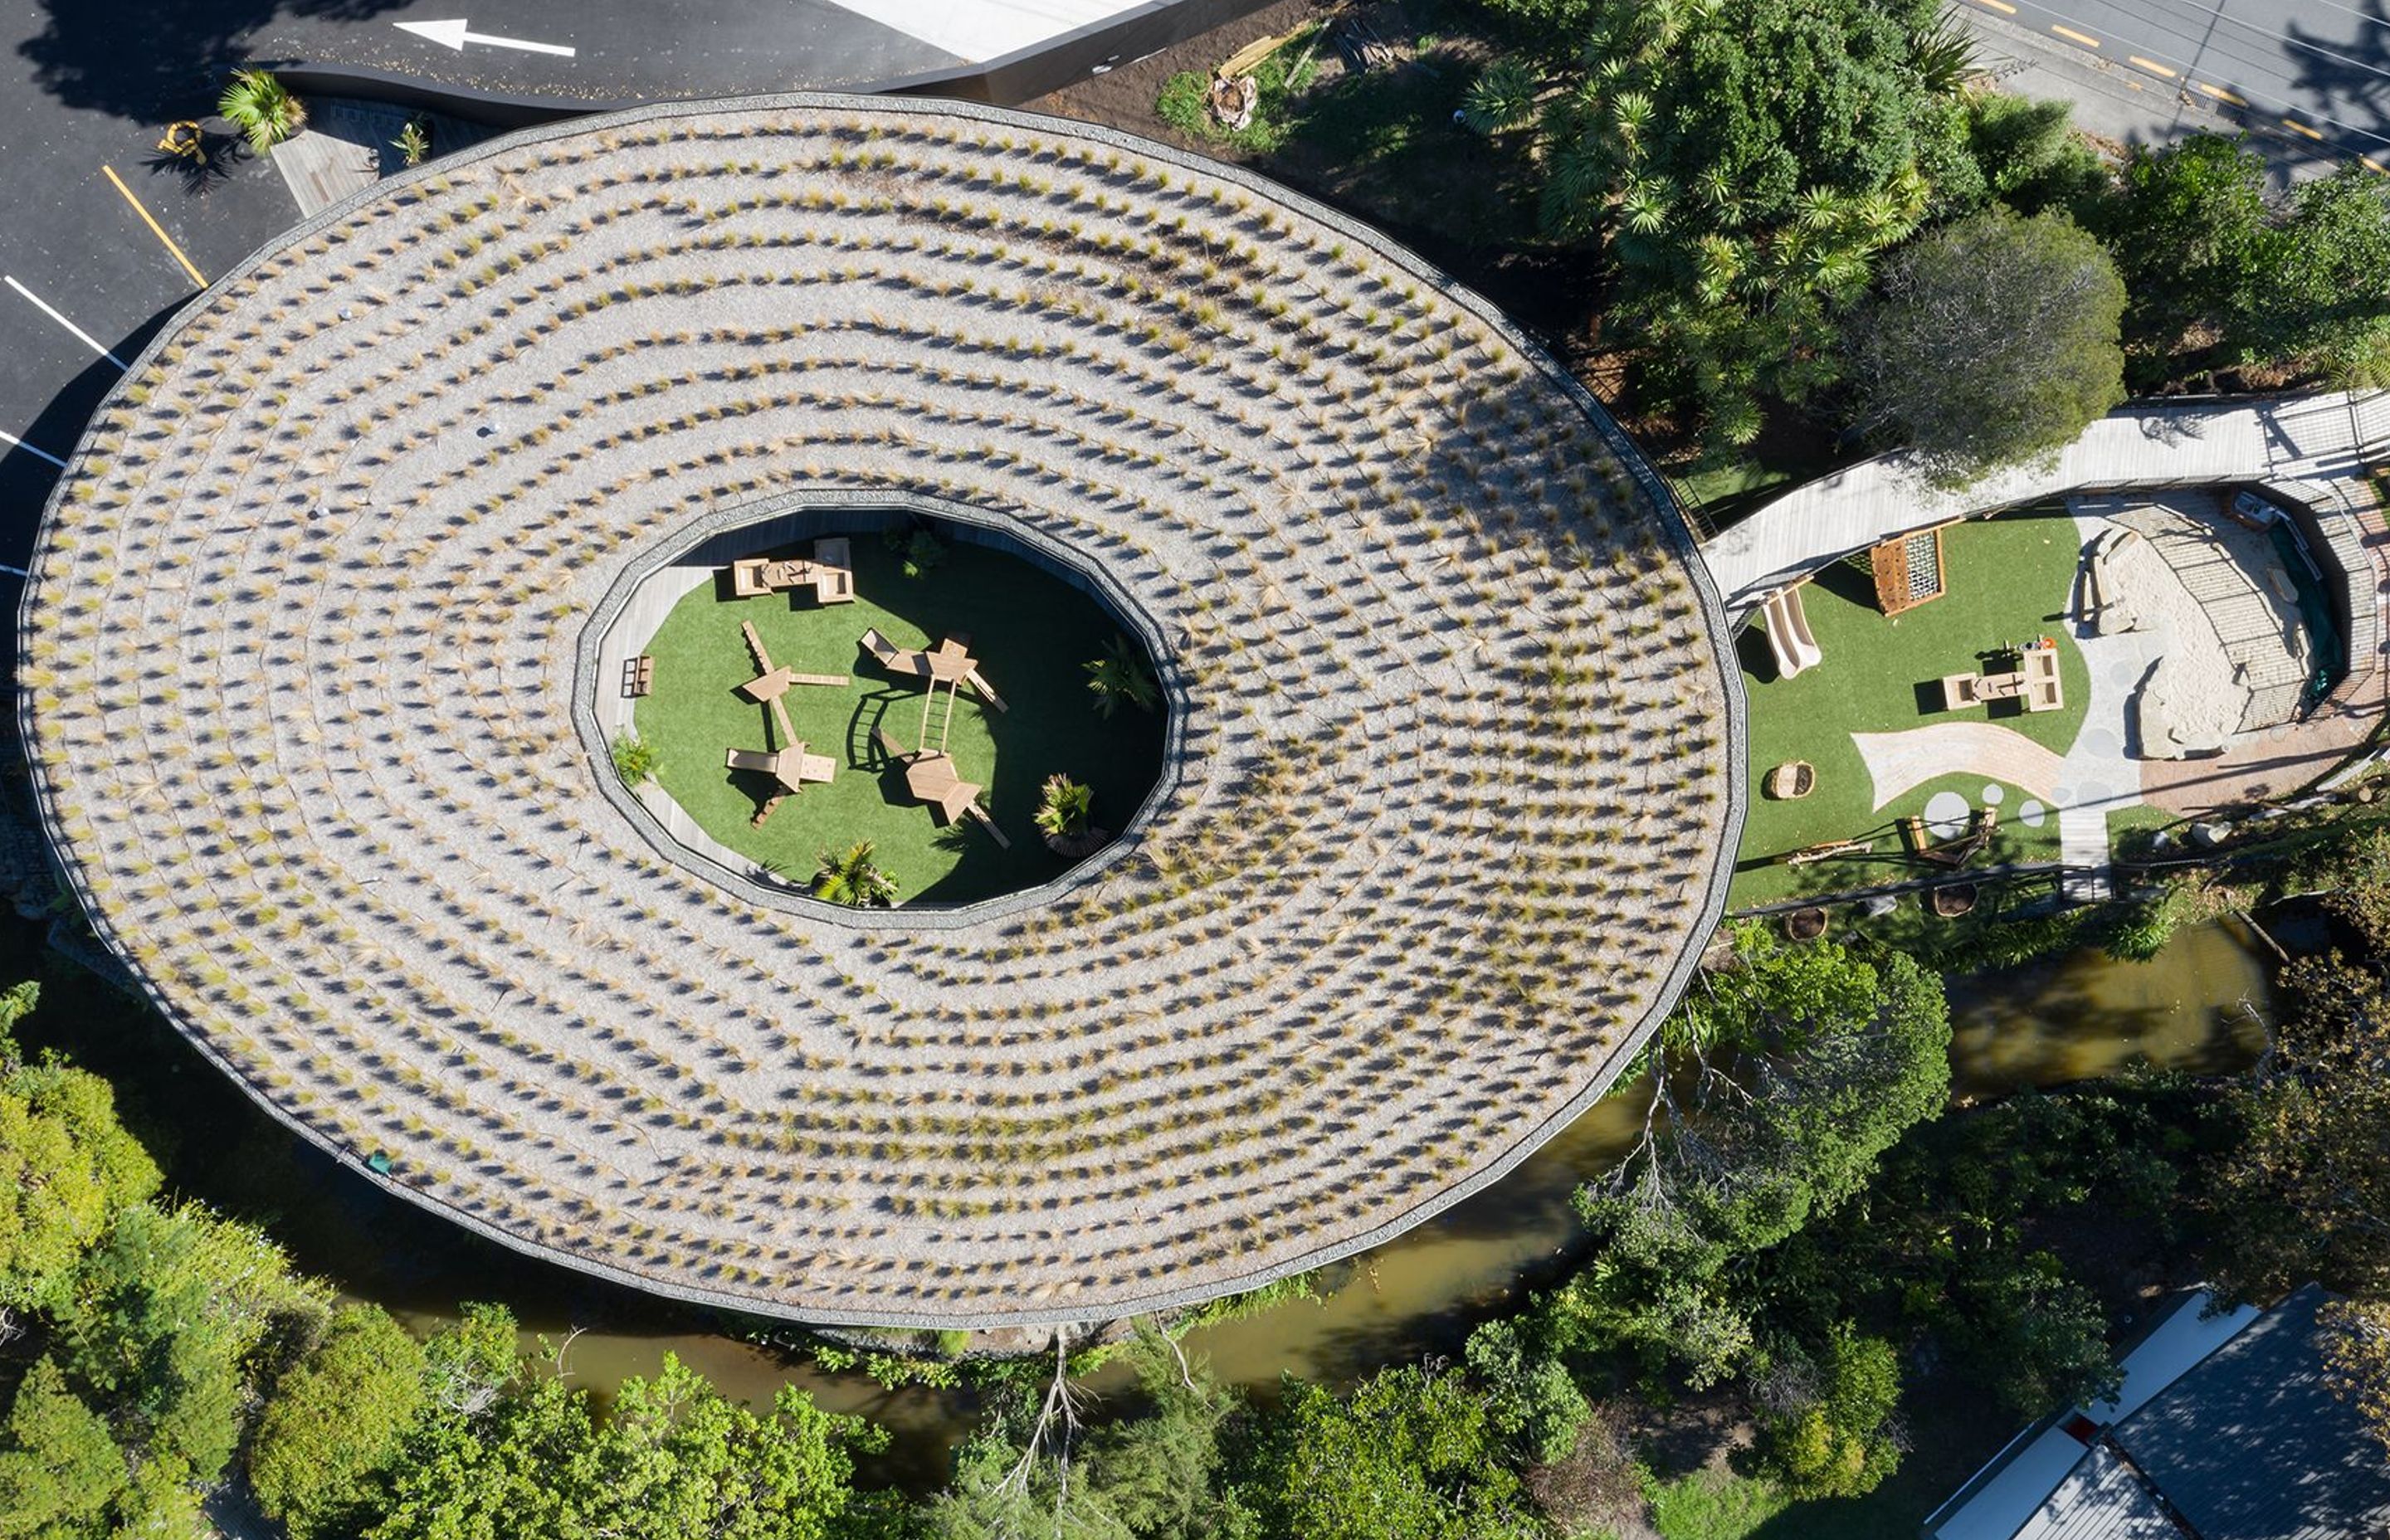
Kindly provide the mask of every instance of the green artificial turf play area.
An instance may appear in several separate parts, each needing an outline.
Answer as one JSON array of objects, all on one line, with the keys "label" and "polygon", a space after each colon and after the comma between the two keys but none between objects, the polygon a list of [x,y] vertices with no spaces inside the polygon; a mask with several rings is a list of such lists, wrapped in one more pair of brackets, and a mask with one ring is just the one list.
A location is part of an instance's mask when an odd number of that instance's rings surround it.
[{"label": "green artificial turf play area", "polygon": [[[1068,866],[1045,846],[1032,822],[1045,777],[1059,771],[1093,789],[1095,823],[1116,832],[1133,815],[1159,776],[1163,717],[1124,704],[1108,720],[1099,713],[1086,668],[1123,629],[1096,599],[1026,562],[985,546],[947,541],[941,560],[910,578],[875,533],[850,536],[857,597],[851,603],[816,607],[810,589],[752,598],[730,598],[726,572],[680,600],[646,649],[655,660],[653,693],[636,703],[636,732],[655,752],[655,779],[706,832],[732,850],[808,886],[821,850],[872,840],[878,863],[897,879],[901,903],[959,903],[1039,884]],[[961,779],[986,787],[983,802],[1012,844],[1007,851],[968,819],[944,828],[906,794],[900,770],[883,765],[872,732],[882,724],[907,751],[920,741],[923,687],[887,676],[857,646],[870,627],[899,648],[927,648],[950,635],[965,635],[983,675],[1010,709],[999,713],[965,687],[957,693],[946,745]],[[750,820],[775,788],[769,776],[726,770],[725,751],[782,748],[768,711],[737,690],[757,673],[740,633],[741,621],[754,623],[776,667],[850,677],[847,688],[795,686],[782,699],[806,749],[836,761],[835,779],[783,800],[760,830]],[[947,704],[943,687],[931,712],[930,747],[935,748]]]},{"label": "green artificial turf play area", "polygon": [[[2062,515],[2022,511],[1943,531],[1947,593],[1895,618],[1881,613],[1865,566],[1839,561],[1818,574],[1801,593],[1822,661],[1790,681],[1778,678],[1764,631],[1756,619],[1737,636],[1748,706],[1748,814],[1730,901],[1738,907],[1770,903],[1805,893],[1850,890],[1921,876],[1934,870],[1906,860],[1895,820],[1921,811],[1934,793],[1949,789],[1979,807],[1995,777],[1972,774],[1941,776],[1874,809],[1871,779],[1850,734],[1893,732],[1947,721],[1989,720],[2064,754],[2082,725],[2088,697],[2088,672],[2063,619],[2081,549],[2076,527]],[[2033,714],[2012,706],[1952,712],[1941,707],[1940,678],[1987,667],[1985,654],[2042,635],[2057,638],[2064,707]],[[2002,784],[1998,831],[1975,866],[2056,859],[2060,841],[2054,808],[2032,829],[2017,815],[2032,793]],[[1783,853],[1825,841],[1873,836],[1873,854],[1789,868],[1773,859]],[[1802,759],[1817,767],[1817,789],[1803,800],[1771,800],[1762,787],[1773,766]]]}]

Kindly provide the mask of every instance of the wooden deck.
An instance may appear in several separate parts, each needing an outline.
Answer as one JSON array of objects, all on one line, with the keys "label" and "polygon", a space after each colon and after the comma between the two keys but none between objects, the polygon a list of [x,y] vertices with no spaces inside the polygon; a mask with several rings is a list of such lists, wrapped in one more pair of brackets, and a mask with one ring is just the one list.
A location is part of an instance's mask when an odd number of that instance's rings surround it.
[{"label": "wooden deck", "polygon": [[392,105],[339,99],[308,98],[308,126],[291,139],[275,148],[271,155],[304,219],[403,167],[393,142],[408,121],[419,117],[429,124],[434,154],[445,154],[491,137],[492,130],[439,113],[418,114]]}]

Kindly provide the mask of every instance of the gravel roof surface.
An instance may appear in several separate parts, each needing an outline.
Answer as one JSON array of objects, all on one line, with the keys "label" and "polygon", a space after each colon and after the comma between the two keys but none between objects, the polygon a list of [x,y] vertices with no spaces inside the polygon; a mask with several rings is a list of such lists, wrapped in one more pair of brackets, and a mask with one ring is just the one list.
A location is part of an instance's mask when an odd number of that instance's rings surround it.
[{"label": "gravel roof surface", "polygon": [[[276,1111],[352,1161],[386,1153],[396,1188],[511,1243],[659,1291],[816,1320],[979,1325],[1098,1317],[1216,1295],[1382,1240],[1509,1169],[1621,1072],[1715,921],[1739,825],[1740,712],[1684,533],[1580,391],[1425,264],[1260,180],[1076,123],[857,98],[791,97],[647,110],[519,136],[386,184],[225,279],[153,345],[104,410],[51,506],[24,606],[21,708],[53,841],[95,924],[182,1029]],[[910,490],[1002,513],[1101,562],[1166,635],[1176,766],[1115,856],[1030,903],[937,917],[853,917],[695,873],[651,845],[572,712],[591,612],[638,554],[713,512],[797,484]]]}]

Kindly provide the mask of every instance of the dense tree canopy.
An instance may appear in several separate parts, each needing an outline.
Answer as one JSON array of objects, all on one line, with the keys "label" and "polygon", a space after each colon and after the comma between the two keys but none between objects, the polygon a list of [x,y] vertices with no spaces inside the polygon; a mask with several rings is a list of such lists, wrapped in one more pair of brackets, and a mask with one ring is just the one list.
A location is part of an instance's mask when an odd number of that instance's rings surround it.
[{"label": "dense tree canopy", "polygon": [[2234,1298],[2264,1302],[2312,1279],[2371,1299],[2390,1298],[2390,1141],[2382,1136],[2390,1118],[2390,995],[2376,969],[2346,965],[2337,958],[2302,960],[2285,972],[2284,986],[2292,1003],[2268,1060],[2237,1097],[2245,1136],[2217,1173],[2217,1207],[2222,1248],[2217,1282]]},{"label": "dense tree canopy", "polygon": [[394,1319],[378,1308],[352,1304],[336,1312],[321,1340],[277,1382],[254,1435],[249,1469],[262,1508],[283,1522],[292,1540],[348,1533],[358,1526],[377,1481],[390,1468],[425,1404],[426,1360],[422,1348]]},{"label": "dense tree canopy", "polygon": [[1703,977],[1664,1031],[1652,1074],[1651,1134],[1605,1180],[1580,1190],[1577,1206],[1602,1247],[1587,1268],[1552,1297],[1553,1310],[1575,1336],[1640,1347],[1654,1360],[1679,1363],[1697,1384],[1710,1383],[1744,1367],[1757,1347],[1747,1305],[1717,1282],[1728,1261],[1773,1247],[1859,1191],[1882,1154],[1913,1124],[1936,1115],[1947,1096],[1949,1021],[1940,981],[1897,953],[1869,960],[1832,942],[1789,948],[1752,926],[1738,932],[1739,967]]},{"label": "dense tree canopy", "polygon": [[2137,148],[2126,167],[2123,192],[2101,212],[2101,227],[2132,294],[2127,328],[2141,378],[2158,380],[2187,367],[2283,364],[2351,387],[2390,379],[2390,187],[2379,175],[2356,167],[2303,185],[2285,201],[2270,197],[2265,159],[2241,140],[2203,134],[2161,149]]},{"label": "dense tree canopy", "polygon": [[1042,1408],[1042,1395],[1022,1385],[998,1395],[981,1429],[957,1453],[956,1481],[920,1515],[926,1540],[1192,1540],[1245,1533],[1250,1518],[1222,1487],[1225,1428],[1242,1404],[1199,1365],[1185,1365],[1150,1331],[1129,1350],[1145,1415],[1109,1418],[1066,1446],[1066,1458],[1024,1458],[1024,1450]]},{"label": "dense tree canopy", "polygon": [[1316,1384],[1290,1382],[1280,1410],[1261,1425],[1257,1444],[1237,1471],[1236,1495],[1253,1518],[1253,1536],[1303,1536],[1310,1540],[1497,1540],[1537,1534],[1484,1400],[1459,1374],[1407,1366],[1381,1371],[1343,1398]]},{"label": "dense tree canopy", "polygon": [[105,1080],[58,1063],[26,1064],[18,1058],[6,1029],[34,1002],[34,987],[28,983],[0,997],[0,1311],[27,1308],[44,1298],[84,1248],[100,1236],[118,1209],[151,1196],[161,1180],[154,1161],[117,1120],[112,1091]]},{"label": "dense tree canopy", "polygon": [[596,1534],[693,1534],[729,1540],[821,1540],[848,1504],[854,1445],[867,1431],[856,1419],[822,1413],[799,1389],[786,1386],[768,1415],[732,1404],[669,1354],[658,1377],[625,1380],[610,1417],[599,1422],[585,1395],[556,1376],[528,1371],[505,1386],[479,1412],[426,1418],[395,1463],[370,1540],[559,1540]]},{"label": "dense tree canopy", "polygon": [[2390,1449],[2390,1300],[2343,1300],[2328,1303],[2319,1315],[2324,1330],[2327,1380],[2334,1392],[2352,1404],[2386,1449]]},{"label": "dense tree canopy", "polygon": [[108,1531],[109,1513],[130,1484],[125,1464],[104,1418],[75,1395],[56,1362],[46,1356],[36,1361],[19,1386],[5,1424],[0,1424],[0,1536],[36,1536],[53,1540]]},{"label": "dense tree canopy", "polygon": [[261,1232],[187,1205],[168,1210],[143,1203],[122,1210],[106,1237],[78,1261],[53,1312],[58,1350],[71,1382],[96,1401],[111,1405],[120,1439],[149,1469],[179,1472],[180,1479],[207,1482],[223,1473],[238,1442],[246,1376],[269,1339],[310,1335],[325,1316],[328,1290],[292,1277],[285,1255]]},{"label": "dense tree canopy", "polygon": [[1934,205],[1928,165],[1965,161],[1964,122],[1951,80],[1932,78],[1921,45],[1936,28],[1936,0],[1597,0],[1586,20],[1579,71],[1543,117],[1545,224],[1559,235],[1607,231],[1626,283],[1623,309],[1654,347],[1654,365],[1707,414],[1715,438],[1738,444],[1756,435],[1762,395],[1800,399],[1834,377],[1836,314],[1866,289],[1874,256],[1910,235]]},{"label": "dense tree canopy", "polygon": [[1851,328],[1849,373],[1861,404],[1861,422],[1877,434],[1917,450],[1942,478],[1956,481],[2062,448],[2125,398],[2120,327],[2126,289],[2101,244],[2060,213],[2025,218],[1998,208],[1932,230],[1886,260],[1878,290],[1858,312]]}]

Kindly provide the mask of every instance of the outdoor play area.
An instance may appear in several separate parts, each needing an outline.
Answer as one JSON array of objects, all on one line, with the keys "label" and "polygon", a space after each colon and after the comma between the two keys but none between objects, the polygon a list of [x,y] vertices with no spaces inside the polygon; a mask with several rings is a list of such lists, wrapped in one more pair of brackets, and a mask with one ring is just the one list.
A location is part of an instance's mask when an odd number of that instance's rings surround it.
[{"label": "outdoor play area", "polygon": [[[1972,866],[2058,858],[2057,811],[2047,803],[2051,763],[2067,755],[2084,724],[2089,692],[2088,670],[2065,618],[2082,545],[2074,521],[2063,515],[2020,513],[1941,529],[1918,565],[1939,561],[1934,597],[1887,615],[1867,554],[1825,567],[1797,591],[1814,661],[1785,678],[1771,652],[1764,613],[1741,633],[1738,648],[1749,701],[1751,796],[1731,902],[1741,906],[1929,875],[1934,867],[1913,860],[1900,820],[1916,816],[1934,844],[1988,835]],[[1872,844],[1815,864],[1786,865],[1784,854],[1847,841]]]},{"label": "outdoor play area", "polygon": [[822,541],[839,565],[816,569],[813,544],[721,571],[676,603],[647,648],[650,677],[634,714],[639,738],[654,751],[653,779],[713,840],[801,887],[809,886],[822,853],[868,840],[904,905],[962,903],[1045,882],[1067,867],[1033,824],[1043,782],[1058,773],[1092,789],[1094,824],[1116,831],[1133,815],[1158,776],[1164,725],[1161,711],[1122,702],[1105,716],[1086,666],[1124,642],[1122,626],[1090,596],[1022,560],[990,547],[935,536],[892,550],[875,532]]}]

